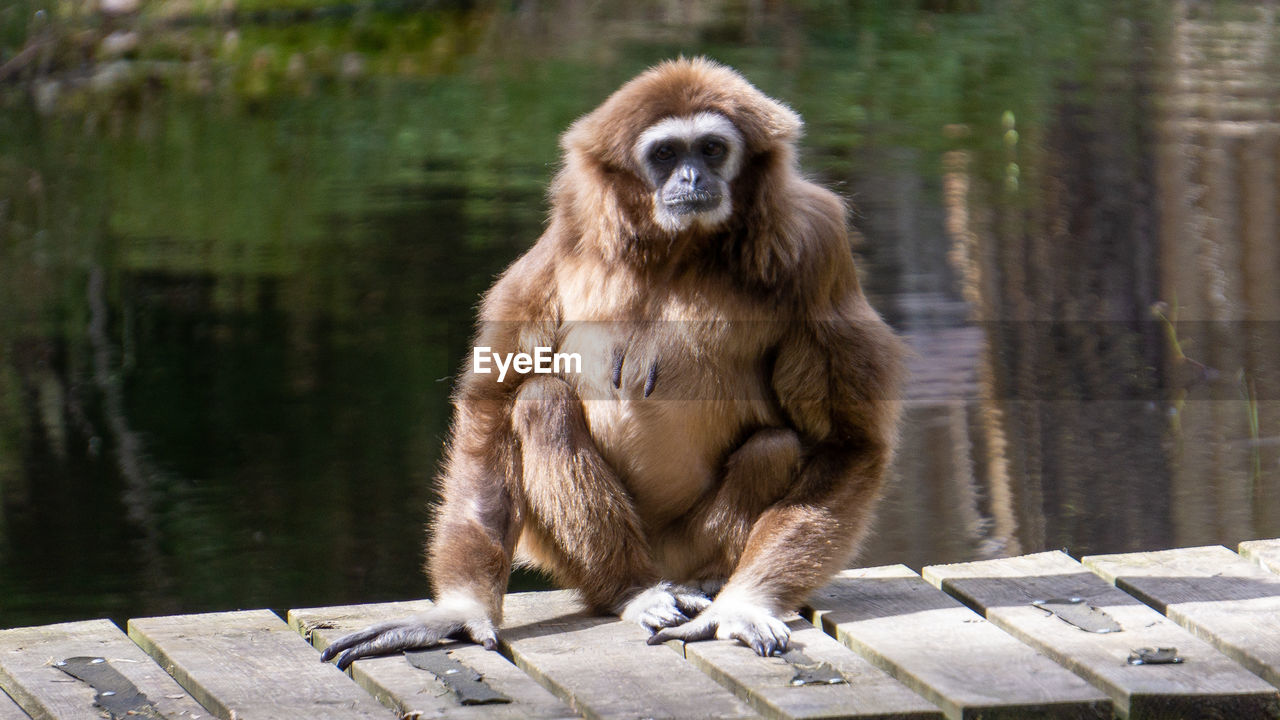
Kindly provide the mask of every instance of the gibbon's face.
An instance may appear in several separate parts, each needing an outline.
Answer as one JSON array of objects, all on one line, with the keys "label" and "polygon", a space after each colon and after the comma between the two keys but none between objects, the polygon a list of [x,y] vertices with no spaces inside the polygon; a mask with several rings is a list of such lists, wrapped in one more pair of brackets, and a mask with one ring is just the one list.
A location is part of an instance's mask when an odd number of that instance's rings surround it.
[{"label": "gibbon's face", "polygon": [[727,220],[732,212],[730,185],[742,164],[744,143],[741,135],[729,120],[718,113],[705,112],[690,116],[666,118],[648,128],[639,136],[634,149],[636,159],[653,189],[654,210],[657,223],[666,230],[677,232],[696,226],[711,229]]}]

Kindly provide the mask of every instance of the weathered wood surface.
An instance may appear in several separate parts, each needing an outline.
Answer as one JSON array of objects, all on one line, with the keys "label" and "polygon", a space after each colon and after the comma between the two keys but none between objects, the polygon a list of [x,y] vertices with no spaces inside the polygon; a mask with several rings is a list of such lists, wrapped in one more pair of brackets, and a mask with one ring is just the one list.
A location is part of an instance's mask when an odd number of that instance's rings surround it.
[{"label": "weathered wood surface", "polygon": [[0,720],[31,720],[29,715],[24,712],[7,694],[0,692]]},{"label": "weathered wood surface", "polygon": [[[576,713],[500,654],[469,644],[456,644],[450,652],[451,657],[482,675],[487,684],[511,700],[508,704],[461,705],[451,690],[431,673],[412,666],[402,654],[356,661],[349,670],[353,679],[381,702],[405,716],[424,718],[511,718],[577,718]],[[342,635],[376,622],[405,618],[424,611],[431,606],[429,600],[353,606],[302,609],[289,611],[288,622],[320,650]]]},{"label": "weathered wood surface", "polygon": [[1280,539],[1267,539],[1242,542],[1239,546],[1239,551],[1241,555],[1253,561],[1273,573],[1280,574]]},{"label": "weathered wood surface", "polygon": [[507,595],[500,641],[518,665],[581,714],[593,718],[686,718],[692,712],[699,718],[736,718],[759,717],[744,703],[691,665],[686,659],[664,647],[646,645],[648,633],[636,624],[585,613],[572,592],[558,591]]},{"label": "weathered wood surface", "polygon": [[266,610],[134,619],[128,625],[129,636],[178,680],[193,696],[222,719],[283,720],[309,719],[384,720],[395,716],[333,665],[319,662],[317,652],[275,614]]},{"label": "weathered wood surface", "polygon": [[975,614],[904,566],[845,571],[811,598],[816,624],[942,708],[949,718],[990,720],[1034,717],[1071,719],[1111,717],[1111,703],[1104,694]]},{"label": "weathered wood surface", "polygon": [[778,718],[941,719],[942,713],[931,703],[803,619],[795,618],[788,623],[792,631],[790,650],[800,652],[814,663],[826,663],[844,677],[846,684],[794,686],[791,682],[802,668],[779,657],[763,658],[736,641],[723,640],[689,643],[674,641],[667,644],[681,652],[694,665],[744,700],[765,717]]},{"label": "weathered wood surface", "polygon": [[[1273,718],[1280,714],[1280,698],[1270,686],[1221,653],[1134,598],[1113,587],[1062,552],[1049,552],[1015,558],[929,567],[923,571],[926,578],[979,611],[991,621],[1096,685],[1111,696],[1120,715],[1131,718],[1223,717],[1240,719]],[[1085,631],[1031,604],[1034,600],[1080,597],[1120,624],[1122,631],[1102,634]],[[1184,663],[1164,665],[1131,665],[1126,661],[1134,649],[1174,647]]]},{"label": "weathered wood surface", "polygon": [[[165,672],[108,620],[92,620],[37,627],[0,630],[0,687],[36,720],[47,718],[101,720],[103,710],[95,705],[95,691],[91,686],[68,675],[53,665],[57,662],[74,656],[102,657],[146,695],[157,710],[176,720],[194,720],[209,714]],[[1,709],[0,718],[8,717]]]},{"label": "weathered wood surface", "polygon": [[1222,546],[1085,557],[1083,563],[1108,581],[1163,613],[1170,619],[1204,639],[1272,684],[1280,686],[1280,577]]},{"label": "weathered wood surface", "polygon": [[[793,647],[805,657],[762,658],[730,640],[647,646],[648,633],[633,624],[585,613],[570,592],[526,593],[508,596],[500,655],[469,644],[450,645],[428,655],[480,673],[489,687],[514,701],[508,704],[463,705],[434,673],[416,668],[402,655],[356,661],[348,676],[318,659],[318,651],[339,635],[380,620],[403,617],[430,608],[428,601],[293,610],[289,626],[268,610],[133,620],[127,636],[106,620],[0,631],[0,714],[0,720],[106,718],[91,686],[52,665],[70,657],[101,657],[139,688],[168,720],[224,719],[511,718],[749,718],[1073,718],[1183,718],[1280,718],[1280,692],[1263,680],[1280,681],[1280,575],[1266,569],[1280,562],[1280,540],[1243,543],[1240,556],[1220,547],[1086,557],[1093,572],[1060,552],[924,569],[946,594],[903,566],[847,571],[812,598],[809,616],[822,630],[792,618]],[[1072,596],[1087,598],[1121,629],[1110,634],[1090,634],[1029,603]],[[1126,660],[1139,647],[1176,647],[1183,664],[1132,666]],[[813,670],[842,677],[848,684],[793,686],[795,676]],[[1079,605],[1059,608],[1063,617],[1080,613]],[[1098,620],[1086,610],[1083,624]]]}]

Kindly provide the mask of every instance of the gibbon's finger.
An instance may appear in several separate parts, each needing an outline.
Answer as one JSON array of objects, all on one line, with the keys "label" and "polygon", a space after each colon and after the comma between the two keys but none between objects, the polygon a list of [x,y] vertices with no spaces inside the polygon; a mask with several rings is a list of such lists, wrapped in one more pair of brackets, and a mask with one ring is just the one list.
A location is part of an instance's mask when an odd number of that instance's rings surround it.
[{"label": "gibbon's finger", "polygon": [[765,657],[773,655],[779,651],[779,644],[774,636],[760,633],[754,629],[732,633],[731,637],[751,649],[758,655]]},{"label": "gibbon's finger", "polygon": [[420,649],[435,646],[444,635],[440,628],[426,624],[417,623],[401,625],[387,629],[379,635],[349,649],[339,657],[337,667],[344,670],[355,660],[370,656],[388,654],[409,649]]},{"label": "gibbon's finger", "polygon": [[678,608],[683,614],[690,618],[697,616],[711,604],[711,600],[707,596],[696,590],[690,589],[681,589],[673,593],[673,597]]},{"label": "gibbon's finger", "polygon": [[646,643],[650,645],[656,645],[672,640],[680,640],[686,642],[711,639],[715,637],[717,624],[714,620],[697,618],[678,626],[665,628],[651,636]]},{"label": "gibbon's finger", "polygon": [[400,621],[381,623],[369,626],[361,630],[344,635],[333,642],[322,651],[320,656],[321,662],[327,662],[344,651],[366,642],[382,633],[399,625]]},{"label": "gibbon's finger", "polygon": [[641,624],[652,631],[659,630],[663,628],[678,626],[688,622],[690,618],[675,608],[652,608],[641,618]]},{"label": "gibbon's finger", "polygon": [[463,622],[443,621],[425,617],[421,619],[395,621],[375,625],[339,639],[322,653],[321,658],[324,662],[338,654],[338,667],[345,670],[355,660],[370,656],[386,654],[408,649],[424,648],[436,645],[440,639],[463,629]]},{"label": "gibbon's finger", "polygon": [[771,643],[770,654],[783,654],[786,652],[789,642],[789,638],[773,635]]},{"label": "gibbon's finger", "polygon": [[779,654],[786,652],[789,645],[789,638],[790,632],[788,628],[783,624],[780,631],[776,630],[773,626],[770,626],[770,630],[773,634],[776,644],[776,649]]},{"label": "gibbon's finger", "polygon": [[766,622],[752,622],[730,633],[730,637],[737,640],[753,650],[758,654],[765,657],[784,653],[789,643],[789,629],[782,623],[773,618]]},{"label": "gibbon's finger", "polygon": [[687,613],[681,610],[678,592],[683,591],[664,581],[638,593],[621,605],[617,611],[622,619],[639,624],[652,632],[665,627],[676,626],[687,622],[694,613]]}]

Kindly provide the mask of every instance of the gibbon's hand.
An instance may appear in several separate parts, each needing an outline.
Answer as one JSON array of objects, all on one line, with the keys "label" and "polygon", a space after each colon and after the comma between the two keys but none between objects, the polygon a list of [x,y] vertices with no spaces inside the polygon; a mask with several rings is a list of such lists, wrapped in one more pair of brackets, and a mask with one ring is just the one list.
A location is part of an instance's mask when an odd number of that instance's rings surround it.
[{"label": "gibbon's hand", "polygon": [[648,644],[653,645],[675,639],[687,642],[711,639],[736,639],[763,657],[784,653],[789,643],[789,628],[767,608],[742,598],[726,597],[722,594],[695,618],[681,625],[660,630],[648,639]]},{"label": "gibbon's hand", "polygon": [[617,612],[623,620],[637,623],[652,632],[664,628],[681,625],[711,605],[711,600],[699,590],[663,581],[638,593],[620,606]]},{"label": "gibbon's hand", "polygon": [[404,650],[428,648],[449,637],[466,638],[490,650],[497,649],[497,633],[492,623],[482,610],[477,614],[478,604],[463,606],[440,603],[414,618],[379,623],[337,639],[321,653],[320,660],[324,663],[338,656],[337,666],[344,670],[355,660],[370,656],[387,654]]}]

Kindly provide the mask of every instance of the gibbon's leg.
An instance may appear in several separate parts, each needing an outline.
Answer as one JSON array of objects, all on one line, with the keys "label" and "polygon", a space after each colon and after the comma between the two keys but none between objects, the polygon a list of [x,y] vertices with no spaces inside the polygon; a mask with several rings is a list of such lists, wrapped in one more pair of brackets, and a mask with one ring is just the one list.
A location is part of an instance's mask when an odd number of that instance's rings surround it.
[{"label": "gibbon's leg", "polygon": [[535,546],[533,555],[562,585],[578,589],[586,602],[595,609],[611,611],[651,629],[681,624],[710,603],[701,593],[660,581],[645,535],[629,494],[606,461],[600,455],[588,431],[581,400],[565,381],[546,376],[528,379],[517,394],[511,420],[520,447],[526,536]]}]

